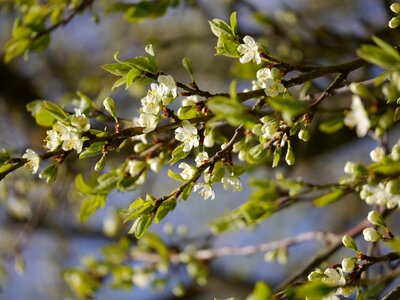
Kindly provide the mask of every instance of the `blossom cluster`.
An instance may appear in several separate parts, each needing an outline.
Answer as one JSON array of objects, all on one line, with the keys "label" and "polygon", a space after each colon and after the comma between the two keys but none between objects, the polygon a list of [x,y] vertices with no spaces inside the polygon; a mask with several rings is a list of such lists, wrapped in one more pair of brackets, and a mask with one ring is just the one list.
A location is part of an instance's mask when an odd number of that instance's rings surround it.
[{"label": "blossom cluster", "polygon": [[308,275],[308,280],[313,282],[317,282],[319,281],[324,283],[332,287],[337,287],[337,289],[327,296],[323,297],[322,300],[340,300],[339,295],[343,296],[348,297],[354,292],[355,288],[351,286],[346,286],[347,282],[345,272],[343,268],[338,267],[336,268],[328,268],[324,271],[319,268],[316,269]]},{"label": "blossom cluster", "polygon": [[142,106],[140,111],[141,113],[137,122],[138,126],[144,127],[143,133],[147,133],[153,131],[156,127],[160,118],[159,114],[163,106],[168,105],[171,101],[177,97],[177,90],[176,83],[172,76],[168,75],[160,75],[157,80],[160,84],[153,83],[151,84],[147,94],[141,101]]},{"label": "blossom cluster", "polygon": [[75,150],[79,153],[82,151],[83,143],[82,134],[90,129],[90,125],[89,118],[80,111],[80,109],[75,108],[75,114],[71,116],[63,122],[59,121],[54,125],[52,129],[47,131],[47,136],[45,140],[46,144],[45,147],[51,151],[55,151],[60,145],[64,151]]},{"label": "blossom cluster", "polygon": [[258,70],[256,74],[257,80],[252,81],[252,89],[255,90],[260,89],[264,89],[266,96],[274,97],[282,93],[286,90],[284,86],[281,82],[282,76],[279,69],[275,68],[269,69],[271,68],[263,68]]}]

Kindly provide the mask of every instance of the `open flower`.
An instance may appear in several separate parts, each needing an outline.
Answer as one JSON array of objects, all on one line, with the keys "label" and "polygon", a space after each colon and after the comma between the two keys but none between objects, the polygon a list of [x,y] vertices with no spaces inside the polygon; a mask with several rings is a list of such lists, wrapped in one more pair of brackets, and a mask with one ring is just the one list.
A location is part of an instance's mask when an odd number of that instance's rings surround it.
[{"label": "open flower", "polygon": [[351,107],[351,111],[348,113],[344,119],[344,124],[349,127],[351,128],[356,127],[356,132],[359,137],[364,137],[367,133],[370,127],[370,121],[368,117],[367,113],[363,105],[360,97],[356,95],[353,95]]},{"label": "open flower", "polygon": [[84,132],[89,130],[90,128],[89,118],[85,115],[81,113],[80,109],[75,108],[75,116],[74,114],[71,118],[71,125],[79,132]]},{"label": "open flower", "polygon": [[204,151],[199,153],[198,153],[195,159],[196,165],[198,167],[204,163],[209,159],[208,153]]},{"label": "open flower", "polygon": [[178,167],[184,170],[180,173],[180,174],[182,178],[186,180],[190,180],[194,175],[196,171],[195,169],[186,163],[185,162],[181,162]]},{"label": "open flower", "polygon": [[234,192],[237,192],[242,190],[242,185],[238,177],[234,176],[231,176],[227,177],[223,177],[222,180],[224,190],[228,190],[231,187]]},{"label": "open flower", "polygon": [[251,36],[247,35],[243,38],[244,44],[239,45],[237,49],[240,54],[242,55],[239,59],[241,63],[247,63],[253,60],[255,62],[258,64],[262,63],[261,62],[261,57],[258,51],[258,46],[254,39]]},{"label": "open flower", "polygon": [[199,194],[206,200],[210,197],[212,201],[215,197],[215,194],[212,188],[211,184],[207,183],[197,183],[194,187],[194,189],[195,193],[198,189],[199,190]]},{"label": "open flower", "polygon": [[33,174],[37,173],[38,169],[39,169],[40,159],[40,158],[36,152],[31,149],[27,149],[25,153],[23,154],[22,158],[27,160],[27,163],[26,161],[25,166],[29,168],[32,173]]},{"label": "open flower", "polygon": [[143,133],[147,133],[153,131],[156,127],[159,119],[160,118],[152,114],[142,113],[139,118],[138,121],[139,126],[144,127]]},{"label": "open flower", "polygon": [[199,145],[199,137],[197,133],[197,128],[189,123],[189,121],[185,120],[182,123],[182,127],[178,127],[175,131],[175,139],[184,143],[183,151],[185,152],[189,152],[193,147],[198,147]]}]

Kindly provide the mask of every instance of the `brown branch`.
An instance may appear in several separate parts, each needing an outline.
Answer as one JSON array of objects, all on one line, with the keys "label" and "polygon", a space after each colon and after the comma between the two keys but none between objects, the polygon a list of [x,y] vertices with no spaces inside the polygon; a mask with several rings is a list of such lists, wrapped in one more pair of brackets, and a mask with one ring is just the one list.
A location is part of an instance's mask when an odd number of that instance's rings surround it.
[{"label": "brown branch", "polygon": [[61,20],[57,23],[37,33],[32,39],[32,40],[36,40],[45,35],[50,33],[59,27],[67,25],[74,17],[88,7],[92,5],[95,0],[84,0],[80,5],[76,7],[70,15],[64,19]]},{"label": "brown branch", "polygon": [[[306,275],[310,273],[313,269],[317,267],[338,250],[343,247],[342,241],[340,240],[331,245],[331,246],[315,257],[310,261],[302,268],[287,279],[276,289],[278,290],[282,290],[289,285],[292,284]],[[342,236],[347,235],[355,237],[362,233],[363,230],[371,224],[366,217],[360,222],[352,228],[346,232],[342,234]],[[382,213],[384,217],[388,215],[391,211],[387,210]]]},{"label": "brown branch", "polygon": [[348,73],[340,73],[329,86],[329,87],[324,90],[319,96],[310,106],[310,110],[313,110],[328,97],[332,95],[337,87],[339,87],[346,78]]},{"label": "brown branch", "polygon": [[[340,239],[338,235],[329,232],[313,231],[299,234],[297,236],[275,241],[241,247],[223,247],[211,249],[201,249],[197,250],[192,254],[195,259],[202,260],[204,261],[226,256],[245,256],[257,253],[271,251],[282,248],[287,248],[303,242],[315,240],[320,240],[332,243]],[[130,259],[154,263],[160,262],[162,258],[156,253],[152,253],[137,251],[131,253]],[[170,261],[175,264],[177,264],[185,262],[181,255],[178,253],[170,253]]]}]

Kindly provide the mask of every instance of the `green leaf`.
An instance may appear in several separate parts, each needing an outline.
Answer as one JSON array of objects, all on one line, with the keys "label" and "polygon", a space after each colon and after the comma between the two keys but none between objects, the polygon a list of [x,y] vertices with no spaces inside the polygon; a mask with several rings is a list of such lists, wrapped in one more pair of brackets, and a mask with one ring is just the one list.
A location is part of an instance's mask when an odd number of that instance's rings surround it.
[{"label": "green leaf", "polygon": [[57,176],[59,164],[57,161],[49,166],[39,174],[39,177],[42,178],[46,178],[46,183],[51,183],[55,181]]},{"label": "green leaf", "polygon": [[181,177],[181,175],[174,172],[170,169],[168,169],[168,177],[169,177],[176,180],[181,182],[185,182],[186,180]]},{"label": "green leaf", "polygon": [[134,233],[136,238],[138,239],[142,237],[146,231],[147,229],[151,224],[153,220],[151,216],[143,216],[136,219],[128,233],[128,234],[132,234]]},{"label": "green leaf", "polygon": [[128,65],[137,69],[141,71],[147,72],[152,74],[156,74],[158,71],[157,67],[154,62],[148,59],[150,58],[142,56],[138,56],[138,57],[124,61],[124,64]]},{"label": "green leaf", "polygon": [[249,112],[248,112],[246,107],[239,102],[229,98],[221,96],[216,96],[209,99],[206,104],[209,109],[216,115],[216,120],[223,119],[229,123],[234,126],[238,126],[242,124],[247,128],[251,128],[257,123],[258,119]]},{"label": "green leaf", "polygon": [[84,181],[82,174],[78,174],[75,179],[75,185],[78,190],[79,191],[85,195],[91,195],[93,191],[93,188]]},{"label": "green leaf", "polygon": [[114,100],[110,97],[107,97],[103,102],[103,104],[107,112],[111,113],[110,114],[114,119],[117,124],[118,122],[118,121],[116,113],[116,108]]},{"label": "green leaf", "polygon": [[398,64],[398,62],[396,58],[394,58],[384,50],[376,46],[372,45],[362,45],[360,49],[356,53],[363,59],[371,63],[381,67],[389,69]]},{"label": "green leaf", "polygon": [[319,130],[327,134],[331,134],[339,130],[344,127],[344,124],[343,117],[337,117],[324,122],[323,122],[319,124]]},{"label": "green leaf", "polygon": [[81,159],[98,155],[103,153],[102,152],[103,146],[107,143],[105,142],[97,142],[93,143],[82,152],[79,156],[80,160]]},{"label": "green leaf", "polygon": [[254,290],[253,291],[246,299],[247,300],[264,300],[273,299],[273,291],[271,287],[264,282],[262,281],[258,281],[255,286]]},{"label": "green leaf", "polygon": [[95,171],[100,172],[104,168],[106,161],[106,157],[107,153],[103,153],[102,157],[100,159],[96,164],[94,168]]},{"label": "green leaf", "polygon": [[198,111],[198,109],[196,105],[188,105],[190,106],[186,106],[180,107],[178,111],[177,110],[177,115],[181,120],[190,119],[197,117],[201,115]]},{"label": "green leaf", "polygon": [[37,100],[31,102],[26,105],[27,109],[32,115],[35,119],[36,123],[40,126],[47,127],[51,127],[54,123],[56,120],[51,113],[48,112],[44,107],[43,101],[41,100]]},{"label": "green leaf", "polygon": [[373,36],[372,39],[377,45],[389,55],[395,59],[396,59],[399,64],[400,61],[400,55],[398,51],[392,46],[376,36]]},{"label": "green leaf", "polygon": [[190,152],[187,152],[183,151],[184,144],[181,144],[173,150],[171,159],[169,162],[170,165],[172,165],[182,159],[188,156]]},{"label": "green leaf", "polygon": [[60,121],[61,121],[65,120],[68,116],[68,114],[58,105],[54,103],[47,101],[44,100],[43,102],[44,108],[45,109],[56,119]]},{"label": "green leaf", "polygon": [[183,200],[187,200],[189,197],[194,186],[194,182],[190,182],[190,183],[186,185],[182,192],[180,196]]},{"label": "green leaf", "polygon": [[128,210],[123,211],[121,212],[123,219],[124,223],[129,221],[148,214],[149,213],[154,209],[154,201],[148,200],[144,200],[140,197],[134,201],[129,207]]},{"label": "green leaf", "polygon": [[8,151],[5,150],[5,149],[2,149],[1,153],[0,151],[0,166],[1,166],[5,163],[11,158],[8,152]]},{"label": "green leaf", "polygon": [[377,163],[374,163],[367,167],[370,172],[381,174],[380,175],[390,176],[397,175],[400,173],[400,162],[398,161],[394,161],[390,159],[384,159],[384,160]]},{"label": "green leaf", "polygon": [[160,222],[169,212],[175,209],[176,205],[176,199],[177,198],[173,197],[162,202],[160,206],[159,206],[155,215],[154,220],[156,224]]},{"label": "green leaf", "polygon": [[232,12],[231,16],[230,17],[230,22],[232,33],[233,35],[237,35],[237,16],[236,18],[237,13],[236,12]]},{"label": "green leaf", "polygon": [[400,119],[400,107],[397,107],[394,113],[393,121],[396,122]]},{"label": "green leaf", "polygon": [[318,282],[308,282],[296,289],[296,299],[304,299],[306,298],[310,300],[319,300],[328,295],[333,291],[337,289],[337,287],[333,287],[326,284],[327,283],[320,282],[316,281]]},{"label": "green leaf", "polygon": [[103,207],[106,203],[106,196],[104,195],[95,195],[95,196],[85,199],[81,206],[81,208],[79,214],[79,218],[81,222],[83,222],[94,213],[101,207]]},{"label": "green leaf", "polygon": [[281,112],[283,118],[286,122],[291,123],[293,118],[298,116],[308,111],[308,106],[305,102],[297,100],[290,95],[284,94],[283,95],[279,95],[275,97],[269,97],[268,102],[275,110]]},{"label": "green leaf", "polygon": [[15,40],[10,43],[7,43],[6,47],[5,48],[5,52],[4,61],[7,63],[11,61],[11,60],[27,51],[30,45],[31,41],[28,39],[21,39],[15,41]]},{"label": "green leaf", "polygon": [[185,57],[182,60],[182,64],[185,69],[189,75],[191,79],[192,83],[194,81],[193,72],[193,67],[192,62],[189,58]]},{"label": "green leaf", "polygon": [[314,205],[318,207],[323,207],[333,203],[334,202],[338,201],[345,193],[345,191],[344,190],[334,189],[334,190],[317,198],[313,201]]},{"label": "green leaf", "polygon": [[124,76],[128,74],[132,69],[132,67],[124,64],[119,63],[116,63],[112,64],[105,64],[100,67],[102,68],[113,75],[120,76]]},{"label": "green leaf", "polygon": [[137,78],[141,76],[141,71],[135,68],[133,68],[127,73],[126,78],[126,84],[125,89],[128,89],[133,83]]},{"label": "green leaf", "polygon": [[214,168],[213,168],[210,181],[212,182],[210,183],[217,183],[221,182],[221,181],[225,174],[225,167],[223,163],[219,162],[218,162],[214,164]]},{"label": "green leaf", "polygon": [[219,37],[222,35],[232,36],[232,30],[230,26],[224,21],[219,19],[214,19],[210,21],[209,22],[211,29],[211,30],[215,36]]}]

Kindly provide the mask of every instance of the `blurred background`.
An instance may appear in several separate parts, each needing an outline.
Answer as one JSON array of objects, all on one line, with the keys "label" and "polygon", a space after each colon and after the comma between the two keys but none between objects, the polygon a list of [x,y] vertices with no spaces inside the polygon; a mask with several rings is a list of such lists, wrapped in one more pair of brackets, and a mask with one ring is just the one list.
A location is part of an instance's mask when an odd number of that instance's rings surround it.
[{"label": "blurred background", "polygon": [[[216,40],[209,28],[208,20],[215,18],[228,19],[232,11],[237,11],[240,36],[249,34],[265,45],[273,55],[292,63],[332,64],[347,61],[356,57],[355,50],[373,34],[392,40],[396,38],[386,27],[391,15],[388,9],[391,2],[382,0],[338,1],[296,0],[243,1],[211,0],[184,1],[161,18],[133,24],[124,19],[121,13],[104,14],[110,1],[96,0],[90,10],[75,17],[67,26],[57,29],[52,35],[50,46],[42,52],[32,53],[26,59],[18,58],[7,64],[0,60],[0,146],[20,156],[28,146],[42,153],[45,130],[37,126],[25,107],[32,100],[45,99],[67,104],[75,99],[78,90],[100,104],[109,95],[115,78],[100,68],[104,63],[113,63],[113,54],[118,50],[121,58],[125,59],[144,54],[145,44],[153,44],[159,69],[181,82],[190,82],[181,65],[181,59],[186,56],[192,59],[199,88],[210,92],[227,91],[232,79],[239,79],[239,89],[250,88],[255,71],[230,58],[214,56]],[[166,167],[139,190],[131,193],[113,193],[108,199],[107,205],[82,225],[76,218],[80,203],[73,191],[74,174],[80,171],[89,176],[95,162],[67,160],[63,165],[55,185],[48,185],[21,169],[0,182],[0,299],[74,299],[74,295],[62,279],[62,269],[79,266],[82,257],[100,254],[102,248],[114,240],[104,234],[104,221],[114,217],[115,209],[127,207],[137,196],[149,193],[160,196],[176,187],[176,182],[166,177]],[[251,291],[255,281],[261,278],[274,286],[324,246],[321,242],[308,242],[289,249],[288,263],[265,262],[263,253],[244,257],[230,256],[211,261],[209,285],[201,287],[187,279],[178,269],[170,281],[184,281],[188,288],[187,299],[211,299],[215,296],[244,298]],[[316,209],[306,202],[296,205],[273,216],[258,226],[210,238],[208,242],[210,247],[234,246],[241,247],[289,237],[306,231],[325,230],[340,233],[363,218],[369,209],[358,198],[351,196],[324,209]],[[369,161],[368,154],[377,144],[373,139],[356,140],[354,132],[344,129],[332,135],[325,135],[314,128],[310,142],[295,145],[298,163],[292,168],[280,169],[288,176],[302,176],[313,183],[332,183],[343,175],[343,167],[346,161]],[[158,225],[154,225],[149,229],[158,233],[168,243],[179,243],[179,237],[166,234],[164,230],[165,224],[171,224],[183,232],[182,223],[187,227],[187,241],[209,236],[208,222],[245,202],[251,190],[248,174],[241,178],[244,188],[242,192],[231,194],[216,187],[216,199],[212,202],[203,200],[194,194]],[[161,293],[139,288],[123,291],[110,288],[106,282],[94,299],[175,299],[169,288]],[[130,119],[138,115],[139,99],[146,94],[145,88],[135,85],[126,91],[121,88],[112,93],[122,117]],[[0,2],[0,41],[2,45],[8,40],[16,13],[11,0]],[[256,178],[273,177],[270,167],[265,165],[254,169],[249,175]],[[370,69],[351,74],[353,80],[365,80],[380,70]],[[349,97],[338,97],[328,101],[339,107],[349,107]],[[321,90],[329,84],[331,77],[316,80],[314,90]],[[397,131],[389,137],[390,144],[396,143]]]}]

